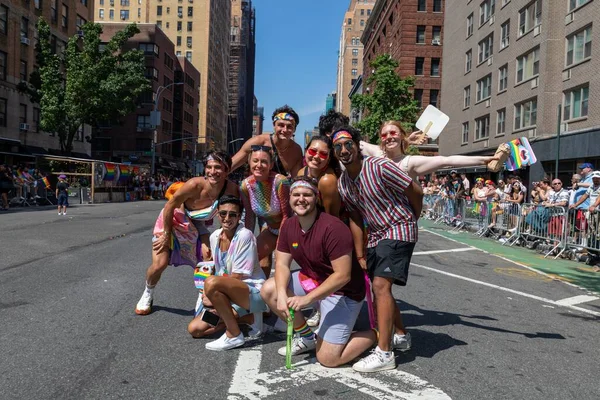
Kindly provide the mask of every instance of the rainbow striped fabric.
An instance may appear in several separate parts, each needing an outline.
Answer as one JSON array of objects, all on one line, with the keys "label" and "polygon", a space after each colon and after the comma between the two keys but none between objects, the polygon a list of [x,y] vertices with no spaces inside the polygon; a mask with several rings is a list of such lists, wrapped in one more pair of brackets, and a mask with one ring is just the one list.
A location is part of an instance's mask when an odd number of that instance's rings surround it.
[{"label": "rainbow striped fabric", "polygon": [[509,142],[508,144],[510,148],[510,155],[505,163],[506,169],[510,171],[514,171],[534,164],[538,161],[533,151],[527,138],[526,137],[522,137]]},{"label": "rainbow striped fabric", "polygon": [[106,181],[113,181],[115,178],[115,164],[111,163],[104,163],[105,168],[106,172],[104,179]]},{"label": "rainbow striped fabric", "polygon": [[50,189],[51,187],[50,181],[49,181],[47,177],[44,177],[40,180],[42,180],[46,188],[46,189]]},{"label": "rainbow striped fabric", "polygon": [[130,175],[130,168],[128,165],[122,164],[118,166],[120,171],[119,181],[126,181],[129,179]]}]

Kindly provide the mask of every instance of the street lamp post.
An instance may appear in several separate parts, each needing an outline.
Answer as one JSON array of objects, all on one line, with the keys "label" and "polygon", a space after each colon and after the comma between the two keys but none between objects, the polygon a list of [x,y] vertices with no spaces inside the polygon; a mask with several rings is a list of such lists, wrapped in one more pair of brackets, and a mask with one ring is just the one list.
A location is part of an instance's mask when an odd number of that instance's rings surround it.
[{"label": "street lamp post", "polygon": [[[164,86],[159,86],[156,93],[156,97],[154,103],[154,108],[151,114],[151,122],[154,126],[152,141],[151,150],[151,175],[155,175],[155,160],[157,140],[157,129],[160,125],[161,118],[160,117],[160,112],[158,111],[158,107],[160,96],[164,90],[174,85],[183,85],[185,82],[174,82]],[[169,143],[167,142],[163,142],[159,144]]]}]

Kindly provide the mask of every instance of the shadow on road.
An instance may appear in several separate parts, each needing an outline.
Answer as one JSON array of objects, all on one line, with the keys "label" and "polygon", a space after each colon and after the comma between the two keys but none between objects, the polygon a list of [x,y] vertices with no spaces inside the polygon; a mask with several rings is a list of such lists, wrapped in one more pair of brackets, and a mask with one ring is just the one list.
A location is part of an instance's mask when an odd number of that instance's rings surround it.
[{"label": "shadow on road", "polygon": [[193,316],[194,314],[194,310],[192,309],[182,309],[169,307],[159,306],[152,306],[152,313],[161,312],[166,312],[182,316]]}]

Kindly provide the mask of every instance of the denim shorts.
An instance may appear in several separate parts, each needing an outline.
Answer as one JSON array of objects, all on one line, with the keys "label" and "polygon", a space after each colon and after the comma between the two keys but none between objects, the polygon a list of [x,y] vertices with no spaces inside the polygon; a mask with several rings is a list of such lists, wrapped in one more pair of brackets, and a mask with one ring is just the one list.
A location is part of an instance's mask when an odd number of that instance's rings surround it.
[{"label": "denim shorts", "polygon": [[61,194],[59,194],[57,200],[58,202],[58,206],[68,206],[68,195],[63,193]]}]

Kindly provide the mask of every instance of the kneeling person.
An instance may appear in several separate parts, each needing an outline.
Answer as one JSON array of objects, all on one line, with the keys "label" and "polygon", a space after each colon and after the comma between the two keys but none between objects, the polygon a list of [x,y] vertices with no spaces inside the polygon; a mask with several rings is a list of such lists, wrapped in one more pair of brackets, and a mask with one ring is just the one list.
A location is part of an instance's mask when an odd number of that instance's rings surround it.
[{"label": "kneeling person", "polygon": [[[298,335],[294,340],[292,351],[293,356],[316,349],[317,360],[325,367],[335,367],[350,362],[375,344],[377,336],[375,331],[352,332],[366,293],[364,280],[360,265],[353,255],[353,240],[350,230],[341,220],[317,209],[318,190],[315,183],[310,178],[298,177],[290,187],[290,204],[296,215],[285,222],[280,229],[276,258],[275,277],[268,280],[261,290],[261,295],[270,308],[284,321],[289,318],[289,308],[295,309],[294,330]],[[308,326],[301,310],[318,301],[321,317],[318,333],[318,340]],[[292,273],[290,269],[292,260],[296,261],[301,270]],[[279,350],[279,354],[285,355],[285,347]]]},{"label": "kneeling person", "polygon": [[[220,351],[235,348],[243,345],[245,341],[243,334],[240,330],[234,310],[241,322],[249,319],[249,313],[254,315],[253,327],[256,334],[262,329],[262,314],[267,308],[260,295],[260,289],[265,280],[265,276],[259,265],[256,240],[252,232],[239,223],[241,218],[242,208],[240,200],[233,196],[225,195],[218,200],[218,216],[222,227],[214,231],[210,237],[210,248],[215,264],[215,275],[209,277],[205,280],[203,297],[195,318],[189,323],[188,330],[194,337],[208,336],[226,327],[225,333],[218,339],[205,345],[207,349]],[[202,320],[202,312],[215,312],[223,322],[214,326]]]}]

